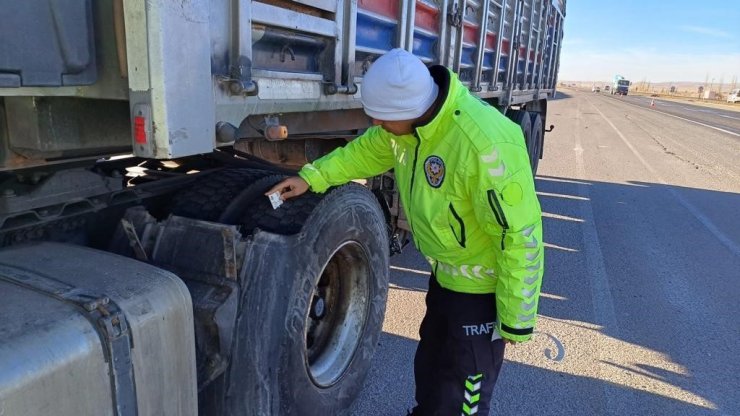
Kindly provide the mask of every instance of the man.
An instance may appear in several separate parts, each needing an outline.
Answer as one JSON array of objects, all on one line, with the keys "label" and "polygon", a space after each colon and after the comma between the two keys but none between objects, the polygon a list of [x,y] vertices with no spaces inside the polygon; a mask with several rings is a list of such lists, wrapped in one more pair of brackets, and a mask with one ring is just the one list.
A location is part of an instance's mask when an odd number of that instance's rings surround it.
[{"label": "man", "polygon": [[298,176],[285,179],[267,193],[280,192],[283,200],[300,195],[310,189],[319,192],[354,179],[372,177],[393,168],[401,198],[417,249],[429,260],[432,270],[426,301],[427,310],[420,329],[420,340],[414,362],[417,404],[411,415],[432,415],[487,414],[493,389],[503,361],[505,344],[528,341],[534,329],[543,268],[541,213],[536,195],[527,151],[520,127],[470,93],[451,71],[441,65],[428,68],[417,58],[405,50],[394,49],[376,60],[365,75],[362,84],[362,103],[374,126],[345,146],[303,167]]}]

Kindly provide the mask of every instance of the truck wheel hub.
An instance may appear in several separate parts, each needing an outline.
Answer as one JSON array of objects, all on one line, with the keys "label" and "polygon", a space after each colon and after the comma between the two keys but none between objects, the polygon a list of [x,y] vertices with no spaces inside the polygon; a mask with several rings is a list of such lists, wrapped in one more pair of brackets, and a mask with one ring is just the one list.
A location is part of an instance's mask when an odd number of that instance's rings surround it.
[{"label": "truck wheel hub", "polygon": [[350,240],[338,247],[322,270],[316,286],[311,297],[311,303],[307,313],[305,340],[305,357],[308,373],[315,385],[322,387],[328,387],[338,382],[348,367],[361,340],[364,326],[369,314],[369,285],[370,277],[369,257],[360,244]]},{"label": "truck wheel hub", "polygon": [[326,302],[323,297],[318,296],[314,296],[312,305],[311,310],[311,317],[314,319],[320,319],[324,318],[326,310]]}]

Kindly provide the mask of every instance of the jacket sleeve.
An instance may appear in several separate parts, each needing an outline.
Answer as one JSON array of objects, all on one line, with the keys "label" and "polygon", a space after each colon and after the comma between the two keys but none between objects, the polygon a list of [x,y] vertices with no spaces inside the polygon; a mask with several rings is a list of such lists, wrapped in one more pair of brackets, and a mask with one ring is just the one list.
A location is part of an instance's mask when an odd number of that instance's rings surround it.
[{"label": "jacket sleeve", "polygon": [[394,166],[394,154],[390,135],[379,127],[372,127],[363,134],[343,147],[337,149],[311,163],[306,164],[298,173],[309,185],[313,192],[324,193],[329,187],[346,183],[354,179],[359,179],[373,177],[389,170]]},{"label": "jacket sleeve", "polygon": [[[530,339],[535,327],[541,283],[544,267],[544,252],[542,238],[541,210],[535,191],[528,155],[522,139],[511,142],[497,143],[476,155],[477,163],[471,163],[469,195],[473,195],[475,214],[479,223],[486,233],[492,236],[497,278],[496,288],[497,328],[502,337],[516,341],[525,341]],[[517,125],[512,134],[521,134]]]}]

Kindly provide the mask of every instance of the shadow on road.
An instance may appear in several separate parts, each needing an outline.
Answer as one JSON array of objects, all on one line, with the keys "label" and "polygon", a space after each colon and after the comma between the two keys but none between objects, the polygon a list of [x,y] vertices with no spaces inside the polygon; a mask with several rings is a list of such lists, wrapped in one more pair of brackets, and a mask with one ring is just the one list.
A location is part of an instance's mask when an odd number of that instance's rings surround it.
[{"label": "shadow on road", "polygon": [[[491,415],[539,416],[544,415],[577,416],[591,416],[605,414],[603,404],[607,399],[604,395],[609,394],[613,400],[626,395],[636,402],[621,403],[622,415],[695,415],[720,414],[705,408],[641,390],[641,385],[624,386],[596,377],[584,377],[511,361],[507,359],[502,370],[491,405]],[[384,332],[381,336],[365,386],[351,412],[352,416],[404,415],[414,404],[413,359],[418,342],[408,338]],[[650,402],[665,412],[640,411],[639,403]],[[624,368],[625,373],[633,369]],[[647,369],[652,373],[658,369]]]},{"label": "shadow on road", "polygon": [[[554,296],[541,299],[540,314],[549,318],[593,324],[606,340],[600,348],[618,358],[621,365],[602,358],[601,370],[626,377],[633,382],[621,382],[610,390],[616,394],[627,385],[631,388],[630,395],[649,410],[647,414],[733,414],[740,406],[740,399],[722,380],[730,380],[740,369],[733,350],[740,338],[735,317],[740,314],[738,284],[740,228],[736,215],[740,202],[740,194],[641,182],[616,183],[538,176],[536,186],[543,212],[544,241],[548,243],[543,291]],[[671,392],[665,397],[655,393],[656,389]],[[695,403],[718,408],[716,413]]]},{"label": "shadow on road", "polygon": [[[677,194],[687,201],[705,201],[702,211],[736,212],[740,204],[740,194],[677,187],[650,183],[612,183],[537,176],[537,188],[543,211],[546,251],[546,269],[539,309],[540,323],[561,322],[570,332],[595,334],[590,340],[575,338],[568,344],[561,340],[571,334],[543,333],[527,354],[507,350],[507,360],[494,396],[493,415],[597,415],[617,408],[621,414],[698,415],[713,414],[720,415],[733,414],[740,406],[736,390],[738,367],[735,349],[740,335],[735,318],[740,315],[737,286],[738,257],[730,255],[733,241],[740,241],[740,230],[736,217],[722,219],[712,215],[717,230],[732,239],[724,244],[710,234],[702,220],[680,205],[663,203]],[[413,359],[417,340],[383,332],[371,372],[353,415],[402,415],[413,403]],[[411,246],[409,252],[393,258],[391,290],[413,293],[426,291],[429,269]],[[595,354],[582,374],[572,374],[572,360],[586,360],[570,355],[576,345],[598,338],[606,345],[588,346]],[[703,279],[704,285],[696,285],[696,279]],[[556,353],[562,347],[564,355]]]},{"label": "shadow on road", "polygon": [[554,98],[549,99],[549,101],[556,100],[571,98],[573,96],[560,90],[557,90]]}]

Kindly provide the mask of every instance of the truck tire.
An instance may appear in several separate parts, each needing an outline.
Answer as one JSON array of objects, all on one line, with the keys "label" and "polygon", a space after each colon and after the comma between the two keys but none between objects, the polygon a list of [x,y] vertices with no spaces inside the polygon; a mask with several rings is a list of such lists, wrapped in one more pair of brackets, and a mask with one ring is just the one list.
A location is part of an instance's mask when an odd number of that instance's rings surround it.
[{"label": "truck tire", "polygon": [[237,195],[254,182],[273,173],[267,170],[238,168],[240,169],[223,169],[212,172],[195,181],[190,187],[174,196],[170,210],[172,214],[200,220],[217,221],[223,212]]},{"label": "truck tire", "polygon": [[530,163],[532,170],[533,176],[536,175],[543,148],[544,131],[543,120],[540,114],[532,112],[531,140],[532,148],[528,149],[530,157]]},{"label": "truck tire", "polygon": [[258,194],[263,197],[252,199],[249,204],[244,207],[242,217],[238,222],[244,233],[250,234],[256,229],[284,235],[290,235],[298,233],[309,216],[320,202],[324,196],[309,191],[299,197],[286,200],[278,209],[273,209],[269,199],[262,195],[284,177],[271,176],[256,182],[253,186]]},{"label": "truck tire", "polygon": [[234,354],[226,382],[226,407],[231,414],[316,416],[346,414],[362,387],[382,328],[389,278],[389,248],[383,212],[373,194],[364,187],[351,184],[331,190],[313,209],[299,233],[291,237],[282,237],[258,232],[254,237],[254,248],[247,260],[254,266],[245,279],[246,288],[236,327]]},{"label": "truck tire", "polygon": [[[262,178],[250,184],[229,202],[218,218],[218,222],[229,224],[240,224],[245,212],[249,212],[251,207],[257,200],[262,199],[266,201],[268,206],[270,206],[269,199],[263,195],[273,186],[287,176],[279,175],[270,175]],[[258,214],[266,214],[268,210],[264,210],[265,211]]]},{"label": "truck tire", "polygon": [[[532,121],[532,117],[530,112],[523,110],[511,110],[507,114],[507,116],[521,127],[530,161],[530,164],[535,154],[534,145],[532,141],[533,136]],[[537,158],[539,155],[537,152]]]}]

